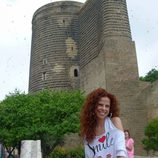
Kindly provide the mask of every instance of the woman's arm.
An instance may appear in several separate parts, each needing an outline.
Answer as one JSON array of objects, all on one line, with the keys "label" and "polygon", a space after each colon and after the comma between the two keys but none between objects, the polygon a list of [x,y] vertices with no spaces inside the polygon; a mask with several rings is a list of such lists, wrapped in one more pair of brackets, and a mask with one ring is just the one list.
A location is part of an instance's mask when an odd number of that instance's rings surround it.
[{"label": "woman's arm", "polygon": [[127,141],[129,141],[128,146],[127,144],[126,149],[130,151],[133,150],[134,146],[134,142],[132,138],[131,138]]},{"label": "woman's arm", "polygon": [[129,151],[131,151],[133,148],[131,145],[130,146],[126,146],[126,149]]},{"label": "woman's arm", "polygon": [[125,145],[125,139],[124,132],[120,130],[116,130],[117,132],[115,139],[116,140],[115,145],[116,149],[115,147],[116,151],[116,158],[127,158],[127,153]]},{"label": "woman's arm", "polygon": [[112,117],[111,119],[114,125],[119,129],[123,131],[124,131],[123,128],[121,120],[119,117]]}]

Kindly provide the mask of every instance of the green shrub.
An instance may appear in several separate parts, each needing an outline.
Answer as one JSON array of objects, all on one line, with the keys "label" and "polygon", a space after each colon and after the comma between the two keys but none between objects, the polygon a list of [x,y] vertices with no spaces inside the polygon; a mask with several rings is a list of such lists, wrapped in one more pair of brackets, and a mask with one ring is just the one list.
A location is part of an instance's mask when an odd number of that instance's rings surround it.
[{"label": "green shrub", "polygon": [[150,70],[144,77],[142,75],[139,79],[142,81],[145,81],[153,83],[154,81],[158,80],[158,70],[154,68]]},{"label": "green shrub", "polygon": [[142,142],[144,146],[144,148],[147,152],[148,153],[150,151],[158,151],[158,119],[155,119],[153,120],[146,126],[144,131],[146,138],[143,139]]},{"label": "green shrub", "polygon": [[52,153],[50,154],[49,158],[84,158],[84,151],[82,147],[75,148],[71,149],[66,149],[63,147],[56,147]]}]

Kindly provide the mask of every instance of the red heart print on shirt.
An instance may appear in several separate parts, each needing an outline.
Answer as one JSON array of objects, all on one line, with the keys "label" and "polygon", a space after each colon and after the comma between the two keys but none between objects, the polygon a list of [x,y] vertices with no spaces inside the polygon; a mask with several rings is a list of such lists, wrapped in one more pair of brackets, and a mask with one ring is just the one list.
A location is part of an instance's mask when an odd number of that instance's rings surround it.
[{"label": "red heart print on shirt", "polygon": [[102,143],[105,141],[106,137],[107,136],[103,136],[97,140]]},{"label": "red heart print on shirt", "polygon": [[106,158],[111,158],[111,154],[107,154],[109,155],[106,155]]}]

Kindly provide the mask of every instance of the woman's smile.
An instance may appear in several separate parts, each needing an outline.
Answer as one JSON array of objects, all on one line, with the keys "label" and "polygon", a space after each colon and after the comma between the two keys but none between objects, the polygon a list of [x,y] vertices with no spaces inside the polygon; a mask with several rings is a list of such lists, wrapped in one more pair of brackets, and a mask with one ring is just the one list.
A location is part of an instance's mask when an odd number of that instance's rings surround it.
[{"label": "woman's smile", "polygon": [[98,119],[103,119],[107,116],[108,116],[110,109],[110,99],[107,97],[104,97],[100,98],[100,99],[95,110],[96,115]]}]

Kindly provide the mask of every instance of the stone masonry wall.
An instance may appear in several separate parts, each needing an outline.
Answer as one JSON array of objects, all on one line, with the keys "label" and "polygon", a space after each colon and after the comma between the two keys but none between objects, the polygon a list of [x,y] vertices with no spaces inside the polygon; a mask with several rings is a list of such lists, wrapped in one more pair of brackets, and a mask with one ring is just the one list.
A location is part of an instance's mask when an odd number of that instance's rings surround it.
[{"label": "stone masonry wall", "polygon": [[78,61],[79,63],[78,48],[78,44],[79,36],[78,38],[79,33],[78,32],[79,28],[78,17],[78,12],[83,4],[76,2],[54,2],[56,3],[51,3],[40,8],[35,12],[32,22],[32,44],[31,55],[30,70],[29,91],[36,91],[40,90],[44,88],[57,89],[68,89],[79,88],[79,68]]},{"label": "stone masonry wall", "polygon": [[128,14],[127,9],[126,0],[100,0],[102,8],[103,24],[104,29],[103,33],[104,37],[114,36],[115,37],[119,36],[120,37],[126,37],[131,39],[131,33],[129,23]]},{"label": "stone masonry wall", "polygon": [[[104,63],[104,65],[101,64],[99,68],[103,71],[104,71],[105,75],[103,79],[106,85],[102,86],[110,90],[114,88],[114,84],[115,80],[118,83],[124,80],[133,80],[138,79],[138,69],[136,55],[135,45],[131,38],[130,30],[127,11],[126,5],[126,1],[118,1],[112,0],[108,1],[98,0],[91,0],[93,1],[88,1],[81,11],[80,20],[80,45],[79,49],[80,59],[80,64],[81,84],[81,88],[88,86],[92,89],[98,86],[98,82],[95,82],[94,76],[97,75],[98,67],[88,66],[93,64],[93,60],[97,60],[98,54],[102,52],[105,55],[102,55]],[[93,77],[88,75],[93,68]],[[85,78],[87,78],[87,83],[84,82]],[[99,23],[97,23],[97,17]],[[95,14],[91,13],[95,12]],[[83,78],[81,77],[86,76]],[[86,84],[89,83],[90,85]]]},{"label": "stone masonry wall", "polygon": [[99,1],[101,0],[95,1],[97,0],[91,0],[90,3],[86,3],[84,7],[81,9],[79,17],[80,31],[79,47],[80,57],[80,68],[82,69],[83,65],[84,66],[92,60],[98,55],[98,42],[99,40],[98,35],[98,31],[101,29],[100,24],[101,24],[100,17],[100,5]]}]

